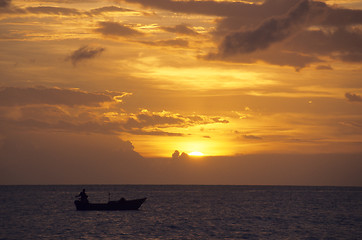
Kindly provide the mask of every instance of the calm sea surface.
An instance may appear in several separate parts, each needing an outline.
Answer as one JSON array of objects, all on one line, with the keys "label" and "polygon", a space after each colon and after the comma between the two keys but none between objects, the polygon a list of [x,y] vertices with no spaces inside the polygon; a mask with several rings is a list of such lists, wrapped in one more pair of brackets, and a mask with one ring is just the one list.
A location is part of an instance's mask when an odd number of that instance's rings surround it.
[{"label": "calm sea surface", "polygon": [[[100,185],[78,186],[0,186],[0,239],[362,239],[362,188],[354,187],[309,187],[265,186],[171,186],[131,185]],[[83,187],[87,190],[90,202],[107,202],[110,191],[112,200],[117,200],[123,196],[127,199],[147,197],[147,200],[138,211],[76,211],[73,203],[75,195],[79,194]]]}]

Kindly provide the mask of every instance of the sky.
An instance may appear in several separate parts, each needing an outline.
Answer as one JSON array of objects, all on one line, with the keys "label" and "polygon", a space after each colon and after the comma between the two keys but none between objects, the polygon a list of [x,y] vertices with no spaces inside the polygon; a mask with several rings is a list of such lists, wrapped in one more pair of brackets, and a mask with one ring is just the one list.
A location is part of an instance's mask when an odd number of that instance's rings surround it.
[{"label": "sky", "polygon": [[311,185],[362,186],[362,1],[356,0],[135,0],[0,0],[0,184],[222,184],[245,185]]}]

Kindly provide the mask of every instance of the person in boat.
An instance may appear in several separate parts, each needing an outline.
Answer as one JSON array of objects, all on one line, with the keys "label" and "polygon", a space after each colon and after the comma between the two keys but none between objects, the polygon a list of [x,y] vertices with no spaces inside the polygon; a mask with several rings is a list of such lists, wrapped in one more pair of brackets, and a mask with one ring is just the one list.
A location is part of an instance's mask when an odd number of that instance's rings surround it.
[{"label": "person in boat", "polygon": [[76,196],[79,197],[80,197],[80,201],[83,202],[88,202],[88,196],[85,192],[85,189],[83,189],[81,193],[80,191],[80,194]]}]

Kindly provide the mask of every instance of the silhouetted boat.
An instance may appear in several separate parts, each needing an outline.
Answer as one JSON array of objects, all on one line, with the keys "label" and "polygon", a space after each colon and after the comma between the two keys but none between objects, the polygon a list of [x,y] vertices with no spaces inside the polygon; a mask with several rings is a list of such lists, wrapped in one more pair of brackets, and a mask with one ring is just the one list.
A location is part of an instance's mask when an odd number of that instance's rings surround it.
[{"label": "silhouetted boat", "polygon": [[146,198],[130,200],[126,200],[122,198],[118,201],[110,201],[107,203],[91,203],[83,201],[77,200],[74,201],[77,210],[83,210],[81,211],[88,210],[96,210],[100,211],[107,210],[138,210],[143,203],[145,202]]}]

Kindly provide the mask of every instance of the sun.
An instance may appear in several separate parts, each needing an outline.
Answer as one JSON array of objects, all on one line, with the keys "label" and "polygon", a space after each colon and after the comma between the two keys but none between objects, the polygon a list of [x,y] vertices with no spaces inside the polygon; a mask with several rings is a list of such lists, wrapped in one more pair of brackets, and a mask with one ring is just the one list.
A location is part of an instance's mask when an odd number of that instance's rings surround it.
[{"label": "sun", "polygon": [[194,156],[200,156],[198,157],[203,156],[205,155],[201,152],[195,151],[192,152],[187,155]]}]

